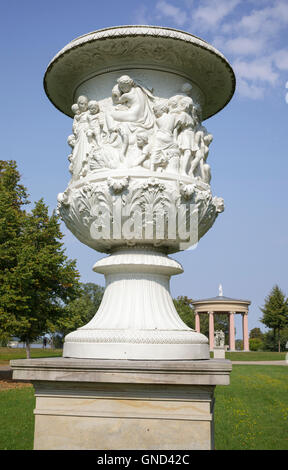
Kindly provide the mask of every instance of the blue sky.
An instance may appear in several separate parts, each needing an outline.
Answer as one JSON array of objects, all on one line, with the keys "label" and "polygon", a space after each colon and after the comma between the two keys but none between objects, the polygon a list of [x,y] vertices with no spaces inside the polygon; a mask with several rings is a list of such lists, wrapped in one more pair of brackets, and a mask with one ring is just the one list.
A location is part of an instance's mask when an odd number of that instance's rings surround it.
[{"label": "blue sky", "polygon": [[[61,113],[50,103],[43,90],[43,77],[48,63],[61,48],[77,36],[105,27],[128,24],[150,24],[172,27],[189,32],[211,43],[225,55],[235,70],[237,82],[236,93],[226,108],[204,123],[214,137],[209,156],[212,173],[212,194],[225,198],[225,210],[218,218],[213,227],[202,239],[195,250],[173,255],[184,267],[184,274],[171,278],[172,296],[185,295],[192,298],[205,298],[218,295],[218,284],[222,283],[225,296],[250,299],[249,328],[264,327],[259,321],[265,297],[276,283],[288,294],[287,257],[288,241],[287,202],[287,124],[288,102],[286,85],[288,81],[288,4],[286,0],[186,0],[132,1],[52,0],[48,2],[12,0],[1,5],[1,124],[1,159],[16,159],[24,183],[29,190],[31,202],[43,197],[51,212],[56,206],[56,196],[66,188],[69,180],[67,136],[71,133],[71,119]],[[67,255],[75,259],[83,281],[104,284],[103,277],[92,272],[92,266],[102,255],[81,244],[63,225]],[[239,315],[236,321],[236,337],[242,337],[241,320]]]}]

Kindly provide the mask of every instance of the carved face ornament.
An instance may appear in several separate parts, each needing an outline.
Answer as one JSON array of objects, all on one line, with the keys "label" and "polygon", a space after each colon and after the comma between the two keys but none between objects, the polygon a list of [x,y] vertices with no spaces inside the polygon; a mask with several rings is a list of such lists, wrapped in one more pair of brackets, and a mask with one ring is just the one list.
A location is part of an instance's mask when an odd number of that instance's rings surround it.
[{"label": "carved face ornament", "polygon": [[86,97],[82,96],[80,96],[77,101],[78,107],[79,107],[79,111],[82,112],[87,111],[88,107],[88,99]]},{"label": "carved face ornament", "polygon": [[122,76],[117,80],[118,86],[121,92],[124,93],[128,93],[134,85],[134,81],[128,76],[124,76],[126,75]]},{"label": "carved face ornament", "polygon": [[99,111],[99,106],[97,102],[96,101],[92,101],[88,103],[88,108],[91,114],[97,114]]}]

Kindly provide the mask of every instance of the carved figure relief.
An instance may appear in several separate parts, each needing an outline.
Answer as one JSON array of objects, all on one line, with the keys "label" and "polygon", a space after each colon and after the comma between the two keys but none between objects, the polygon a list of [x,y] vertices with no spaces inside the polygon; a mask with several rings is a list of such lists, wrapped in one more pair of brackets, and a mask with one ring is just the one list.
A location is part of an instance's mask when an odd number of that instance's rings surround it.
[{"label": "carved figure relief", "polygon": [[213,137],[201,123],[201,110],[198,103],[194,103],[190,95],[192,86],[185,82],[179,94],[166,99],[154,96],[148,89],[137,83],[128,75],[120,76],[111,91],[111,97],[105,100],[105,106],[100,102],[90,100],[85,96],[80,96],[77,101],[72,107],[74,118],[72,128],[73,134],[67,138],[72,151],[68,158],[70,162],[69,168],[73,181],[80,179],[93,172],[108,169],[133,168],[141,168],[155,172],[166,172],[183,175],[187,175],[209,184],[211,179],[210,167],[207,162],[209,150]]},{"label": "carved figure relief", "polygon": [[[223,198],[213,197],[210,189],[211,171],[207,159],[213,137],[201,123],[201,108],[191,97],[192,86],[186,82],[176,95],[166,98],[154,96],[151,91],[139,84],[128,75],[120,76],[111,91],[111,96],[99,102],[82,95],[72,107],[74,115],[72,133],[67,140],[70,147],[69,167],[72,177],[67,189],[58,195],[58,211],[66,225],[79,240],[100,251],[107,251],[117,245],[149,242],[154,245],[178,251],[181,242],[186,240],[186,230],[193,218],[196,231],[196,242],[210,229],[219,213],[224,210]],[[170,229],[172,220],[177,220],[178,231],[175,236]],[[116,238],[113,231],[117,227]]]}]

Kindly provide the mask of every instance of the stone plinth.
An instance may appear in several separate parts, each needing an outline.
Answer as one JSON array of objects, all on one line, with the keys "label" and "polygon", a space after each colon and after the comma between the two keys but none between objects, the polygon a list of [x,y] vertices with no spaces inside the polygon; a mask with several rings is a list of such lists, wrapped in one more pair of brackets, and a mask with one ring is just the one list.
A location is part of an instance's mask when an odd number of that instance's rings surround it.
[{"label": "stone plinth", "polygon": [[214,346],[213,353],[214,351],[214,359],[225,359],[225,347],[219,346]]},{"label": "stone plinth", "polygon": [[216,385],[228,385],[232,362],[226,360],[172,361],[94,360],[84,359],[52,358],[50,359],[36,359],[11,361],[14,379],[31,381],[34,385],[36,400],[34,449],[40,450],[65,449],[139,450],[214,449],[214,390]]}]

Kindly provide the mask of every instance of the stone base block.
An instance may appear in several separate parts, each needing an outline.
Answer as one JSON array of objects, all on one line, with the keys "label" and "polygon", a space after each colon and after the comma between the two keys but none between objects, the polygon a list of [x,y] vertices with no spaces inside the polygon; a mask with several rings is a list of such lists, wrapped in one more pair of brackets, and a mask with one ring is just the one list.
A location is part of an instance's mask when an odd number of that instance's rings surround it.
[{"label": "stone base block", "polygon": [[216,385],[228,385],[232,362],[211,360],[201,361],[168,361],[88,360],[59,358],[11,361],[14,379],[30,380],[34,385],[36,399],[34,449],[41,450],[63,449],[68,450],[170,450],[214,449],[214,390]]},{"label": "stone base block", "polygon": [[213,352],[214,350],[214,359],[225,359],[225,347],[216,347],[218,346],[214,347]]}]

